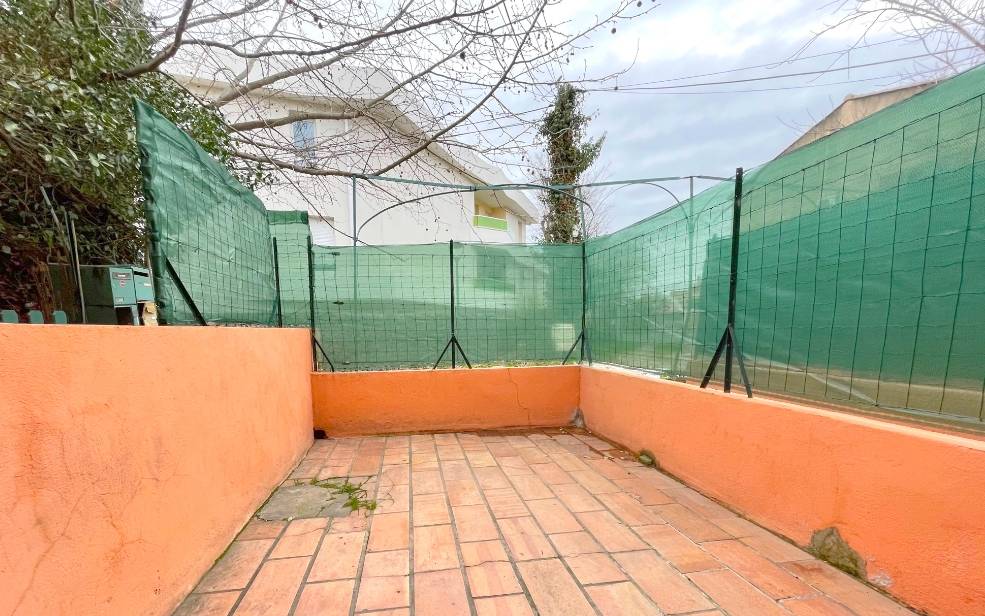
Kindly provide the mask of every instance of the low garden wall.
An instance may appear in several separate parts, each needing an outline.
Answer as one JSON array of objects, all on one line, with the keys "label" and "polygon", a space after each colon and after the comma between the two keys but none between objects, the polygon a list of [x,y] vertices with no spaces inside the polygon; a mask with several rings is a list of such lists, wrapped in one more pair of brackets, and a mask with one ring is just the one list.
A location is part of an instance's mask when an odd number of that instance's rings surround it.
[{"label": "low garden wall", "polygon": [[251,328],[59,326],[0,325],[0,468],[0,614],[169,614],[311,443],[313,426],[331,436],[568,425],[579,408],[590,430],[634,450],[649,449],[662,468],[756,522],[805,546],[816,531],[834,527],[864,560],[868,580],[915,607],[936,614],[985,614],[985,440],[972,436],[757,397],[751,400],[618,368],[565,366],[312,374],[309,335],[306,330]]},{"label": "low garden wall", "polygon": [[582,368],[580,403],[589,429],[635,450],[649,449],[664,469],[758,523],[806,546],[816,531],[832,527],[865,559],[868,580],[915,607],[940,615],[985,614],[985,462],[985,443],[982,439],[856,415],[765,399],[726,394],[616,368]]},{"label": "low garden wall", "polygon": [[315,428],[323,429],[334,435],[387,433],[431,430],[440,431],[516,427],[560,426],[569,424],[578,406],[580,368],[576,366],[549,366],[543,367],[492,368],[445,370],[413,370],[374,372],[313,373],[311,382]]},{"label": "low garden wall", "polygon": [[243,524],[311,444],[310,340],[308,330],[241,328],[0,325],[0,540],[0,614],[168,615],[231,541]]}]

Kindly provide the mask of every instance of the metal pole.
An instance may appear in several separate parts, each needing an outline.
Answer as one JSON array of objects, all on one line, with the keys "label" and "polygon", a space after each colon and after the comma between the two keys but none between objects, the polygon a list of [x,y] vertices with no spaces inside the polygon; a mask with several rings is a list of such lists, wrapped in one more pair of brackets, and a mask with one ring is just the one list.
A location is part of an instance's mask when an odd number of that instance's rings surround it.
[{"label": "metal pole", "polygon": [[[451,337],[452,341],[457,341],[456,334],[455,311],[455,286],[454,263],[454,240],[449,240],[449,255],[450,277],[450,315]],[[456,343],[451,345],[452,368],[455,369],[457,360]]]},{"label": "metal pole", "polygon": [[[573,185],[569,184],[556,184],[550,185],[531,183],[512,183],[476,185],[472,184],[459,184],[420,180],[380,175],[360,175],[359,178],[371,181],[383,181],[408,184],[438,188],[461,189],[468,191],[493,191],[539,189],[547,189],[562,192],[574,188],[607,186],[625,184],[637,184],[655,182],[667,182],[687,179],[688,176],[651,177],[626,180],[616,180]],[[705,175],[693,175],[698,179],[726,181],[732,178]]]},{"label": "metal pole", "polygon": [[[688,282],[687,304],[684,317],[684,331],[682,334],[681,355],[682,359],[684,355],[685,338],[690,334],[687,326],[689,313],[693,308],[693,284],[694,280],[693,271],[694,240],[693,235],[695,231],[695,225],[692,217],[694,213],[694,175],[689,178],[689,196],[687,209],[686,220],[688,235],[687,239],[688,253],[687,269],[688,273],[687,284]],[[690,367],[686,367],[682,371],[683,374],[690,375]]]},{"label": "metal pole", "polygon": [[179,293],[186,304],[192,312],[200,326],[207,326],[208,324],[206,320],[188,291],[184,285],[169,258],[165,257],[165,263],[167,272]]},{"label": "metal pole", "polygon": [[734,341],[737,286],[737,278],[741,208],[743,170],[740,166],[736,171],[733,210],[733,219],[731,245],[731,253],[729,283],[729,296],[727,320],[727,331],[724,383],[724,392],[730,392],[731,386],[731,372],[734,349]]},{"label": "metal pole", "polygon": [[312,344],[312,356],[314,369],[317,371],[318,367],[317,348],[315,313],[314,287],[313,246],[312,240],[309,233],[307,240],[308,270],[309,279],[308,283],[309,291],[309,321]]},{"label": "metal pole", "polygon": [[359,230],[357,224],[357,178],[353,177],[351,179],[351,200],[352,236],[353,248],[357,245],[358,232]]},{"label": "metal pole", "polygon": [[358,240],[357,201],[357,177],[351,177],[351,206],[352,228],[352,240],[353,254],[352,258],[353,266],[352,276],[353,294],[353,355],[352,363],[354,369],[358,369],[358,323],[360,312],[358,304],[358,255],[357,244]]},{"label": "metal pole", "polygon": [[282,303],[281,294],[280,276],[279,271],[278,245],[276,238],[272,238],[273,260],[275,279],[276,302],[277,312],[277,319],[278,327],[283,327]]},{"label": "metal pole", "polygon": [[586,244],[583,240],[581,247],[581,253],[582,269],[581,273],[582,293],[582,302],[580,356],[579,363],[583,362],[585,357],[585,338],[586,320],[587,298],[586,271],[587,267]]},{"label": "metal pole", "polygon": [[81,274],[81,268],[78,248],[76,231],[74,222],[66,210],[65,214],[66,220],[66,225],[68,229],[70,242],[70,254],[71,264],[76,281],[80,304],[80,308],[82,323],[86,324],[87,320],[85,300]]},{"label": "metal pole", "polygon": [[[585,214],[584,201],[582,198],[582,188],[576,188],[581,227],[582,269],[582,308],[581,331],[580,362],[584,361],[588,337],[587,332],[587,320],[586,316],[587,310],[587,255],[586,251],[587,233],[587,224]],[[589,364],[591,364],[590,346],[588,346],[589,354]]]}]

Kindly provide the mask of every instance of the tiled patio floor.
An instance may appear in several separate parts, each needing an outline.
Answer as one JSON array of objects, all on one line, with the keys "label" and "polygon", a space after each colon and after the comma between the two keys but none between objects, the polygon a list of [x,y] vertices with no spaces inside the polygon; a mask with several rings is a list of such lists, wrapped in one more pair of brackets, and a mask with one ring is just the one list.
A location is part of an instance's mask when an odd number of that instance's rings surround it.
[{"label": "tiled patio floor", "polygon": [[177,611],[175,616],[320,616],[358,614],[437,616],[531,614],[571,616],[585,615],[686,614],[866,616],[912,614],[893,601],[661,473],[636,463],[629,455],[588,434],[551,430],[525,433],[465,433],[318,440],[288,481],[341,476],[374,477],[367,486],[377,491],[378,508],[372,515],[354,514],[344,518],[297,519],[289,523],[253,520]]}]

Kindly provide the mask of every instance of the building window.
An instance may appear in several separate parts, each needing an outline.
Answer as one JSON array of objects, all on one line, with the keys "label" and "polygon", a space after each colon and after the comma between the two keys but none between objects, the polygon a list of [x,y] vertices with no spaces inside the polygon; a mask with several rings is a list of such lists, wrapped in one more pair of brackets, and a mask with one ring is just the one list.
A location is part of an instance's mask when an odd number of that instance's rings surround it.
[{"label": "building window", "polygon": [[330,217],[323,218],[319,216],[309,214],[309,227],[313,244],[323,246],[331,246],[336,244],[336,233],[333,227],[334,223],[334,218]]},{"label": "building window", "polygon": [[508,231],[507,212],[504,208],[497,206],[483,203],[477,199],[475,205],[473,221],[473,225],[478,228],[506,231]]},{"label": "building window", "polygon": [[315,125],[313,120],[300,120],[292,123],[293,143],[296,153],[296,163],[300,165],[312,165],[315,161],[314,149],[315,143]]}]

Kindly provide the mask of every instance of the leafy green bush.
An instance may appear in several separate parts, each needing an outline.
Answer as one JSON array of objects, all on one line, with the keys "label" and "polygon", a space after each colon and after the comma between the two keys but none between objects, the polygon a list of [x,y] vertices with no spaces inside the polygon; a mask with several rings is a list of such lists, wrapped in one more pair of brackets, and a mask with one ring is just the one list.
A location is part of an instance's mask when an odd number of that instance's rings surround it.
[{"label": "leafy green bush", "polygon": [[[64,230],[64,212],[75,219],[82,263],[143,262],[146,242],[132,102],[134,96],[145,100],[195,138],[211,154],[228,165],[232,163],[230,141],[220,114],[201,105],[190,93],[161,73],[152,72],[128,79],[115,79],[109,76],[147,60],[151,41],[142,18],[134,4],[54,0],[0,0],[0,98],[0,308],[51,309],[51,288],[45,262],[67,262],[67,239]],[[252,169],[241,169],[241,179],[255,180],[261,176]]]}]

